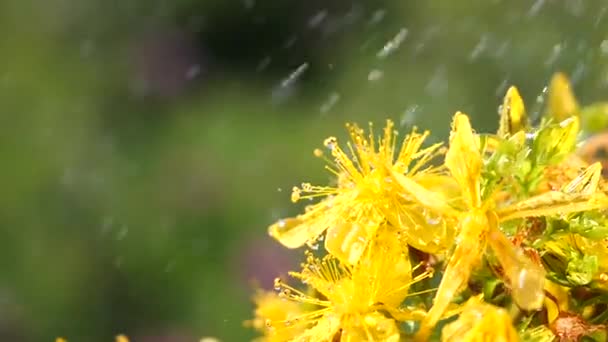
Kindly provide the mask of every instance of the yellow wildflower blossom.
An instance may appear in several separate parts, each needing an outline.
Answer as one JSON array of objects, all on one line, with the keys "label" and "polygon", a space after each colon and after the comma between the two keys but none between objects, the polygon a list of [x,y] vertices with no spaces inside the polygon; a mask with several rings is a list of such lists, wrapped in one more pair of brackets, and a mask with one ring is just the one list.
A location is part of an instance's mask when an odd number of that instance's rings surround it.
[{"label": "yellow wildflower blossom", "polygon": [[[425,340],[454,297],[466,284],[473,269],[478,265],[485,250],[486,243],[490,245],[506,276],[509,280],[514,301],[526,311],[541,308],[543,301],[544,271],[542,267],[528,259],[521,250],[516,249],[508,239],[499,229],[499,222],[520,218],[551,215],[595,209],[606,205],[607,201],[603,194],[594,192],[597,183],[589,185],[590,180],[596,180],[599,173],[597,167],[567,185],[568,191],[552,191],[498,208],[491,193],[484,199],[481,195],[481,174],[483,162],[479,144],[466,115],[458,112],[454,117],[449,149],[444,163],[461,188],[463,201],[467,209],[458,214],[458,234],[455,241],[456,248],[450,258],[432,308],[422,324],[418,336],[420,340]],[[427,197],[435,195],[411,184],[411,180],[400,175],[394,175],[399,183],[406,189],[426,203],[433,205],[436,212],[442,212],[445,203],[437,205],[428,201]],[[445,211],[444,215],[452,215],[452,211]]]},{"label": "yellow wildflower blossom", "polygon": [[129,342],[129,340],[127,336],[120,334],[122,335],[117,335],[115,339],[116,342]]},{"label": "yellow wildflower blossom", "polygon": [[473,297],[465,304],[459,317],[456,321],[450,323],[443,328],[441,340],[444,342],[482,342],[486,341],[501,342],[512,342],[519,341],[518,335],[512,323],[512,320],[508,313],[505,309],[490,304],[484,303],[479,297]]},{"label": "yellow wildflower blossom", "polygon": [[304,312],[304,306],[300,303],[289,300],[279,295],[275,292],[266,292],[261,290],[255,295],[254,300],[256,307],[254,319],[246,322],[246,325],[252,327],[263,334],[263,337],[256,339],[256,341],[263,342],[275,342],[288,341],[292,339],[303,332],[305,328],[300,325],[291,325],[287,324],[282,327],[276,328],[271,325],[271,322],[289,322],[293,320]]},{"label": "yellow wildflower blossom", "polygon": [[511,86],[506,93],[503,103],[500,109],[500,118],[498,136],[503,138],[514,134],[520,131],[525,131],[529,125],[523,101],[516,87]]},{"label": "yellow wildflower blossom", "polygon": [[307,183],[293,189],[292,201],[322,197],[322,201],[308,207],[304,213],[294,218],[283,219],[269,227],[269,234],[288,248],[298,248],[306,243],[316,244],[318,238],[327,230],[325,238],[325,249],[343,262],[355,264],[380,225],[387,220],[395,227],[403,229],[409,244],[425,252],[435,252],[445,249],[452,237],[450,229],[444,220],[437,216],[433,217],[416,203],[395,184],[391,174],[398,174],[428,188],[436,190],[439,195],[456,186],[449,178],[440,174],[438,169],[427,164],[441,152],[439,143],[426,148],[420,148],[430,132],[417,133],[415,129],[405,137],[400,149],[397,148],[397,135],[392,121],[387,121],[383,136],[376,142],[370,123],[369,136],[365,135],[364,130],[355,125],[347,125],[352,140],[347,144],[350,157],[338,144],[335,138],[328,138],[325,142],[334,160],[334,165],[327,168],[339,179],[336,187],[324,186],[314,186]]},{"label": "yellow wildflower blossom", "polygon": [[555,73],[549,85],[549,94],[547,110],[547,116],[555,118],[558,121],[562,121],[571,116],[579,115],[579,105],[571,89],[571,86],[567,76],[562,73]]},{"label": "yellow wildflower blossom", "polygon": [[319,259],[309,253],[301,272],[290,274],[316,291],[318,296],[309,295],[279,280],[276,285],[281,296],[308,308],[297,317],[267,321],[270,329],[299,329],[301,332],[292,338],[287,338],[282,341],[310,341],[347,341],[351,342],[360,341],[393,342],[400,341],[400,334],[395,317],[401,320],[418,319],[425,313],[400,308],[401,303],[408,295],[410,284],[428,276],[431,272],[427,271],[412,279],[412,270],[407,252],[395,228],[384,225],[380,228],[377,237],[373,239],[358,263],[354,266],[341,262],[332,255]]}]

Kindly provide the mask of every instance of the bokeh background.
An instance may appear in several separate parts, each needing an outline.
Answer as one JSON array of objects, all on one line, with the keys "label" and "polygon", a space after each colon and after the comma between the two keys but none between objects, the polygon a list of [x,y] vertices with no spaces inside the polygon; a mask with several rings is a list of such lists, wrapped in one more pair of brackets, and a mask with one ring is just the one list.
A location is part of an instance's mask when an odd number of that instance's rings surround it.
[{"label": "bokeh background", "polygon": [[297,264],[300,251],[287,252],[267,237],[266,226],[282,216],[295,214],[302,208],[289,202],[290,187],[303,181],[326,182],[328,175],[312,152],[329,134],[345,139],[344,121],[381,122],[391,117],[403,131],[415,124],[433,130],[432,141],[446,138],[450,116],[457,110],[467,111],[478,130],[496,129],[497,107],[508,84],[518,84],[533,117],[543,103],[543,89],[554,70],[567,71],[583,104],[608,97],[608,3],[601,0],[470,0],[466,1],[252,0],[2,0],[0,6],[0,341],[50,341],[62,335],[73,341],[111,341],[117,333],[126,333],[136,341],[195,341],[204,336],[214,336],[226,341],[247,341],[254,335],[242,323],[252,312],[250,298],[255,286],[268,287],[274,277]]}]

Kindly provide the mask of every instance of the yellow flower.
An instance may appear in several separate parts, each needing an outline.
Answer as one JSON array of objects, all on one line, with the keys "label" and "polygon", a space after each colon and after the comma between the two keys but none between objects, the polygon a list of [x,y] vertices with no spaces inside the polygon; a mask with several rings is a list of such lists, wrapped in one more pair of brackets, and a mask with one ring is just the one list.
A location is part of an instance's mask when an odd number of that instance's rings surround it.
[{"label": "yellow flower", "polygon": [[254,300],[256,307],[254,319],[246,322],[246,325],[251,327],[262,333],[264,336],[256,340],[260,342],[273,342],[288,341],[292,339],[303,332],[305,327],[298,325],[285,324],[283,327],[273,327],[271,323],[280,321],[285,322],[289,322],[293,320],[304,312],[304,306],[300,303],[292,301],[280,296],[275,292],[270,292],[258,291],[255,296]]},{"label": "yellow flower", "polygon": [[474,297],[467,301],[463,308],[462,312],[457,320],[446,325],[442,330],[442,335],[441,340],[444,342],[483,342],[487,341],[498,342],[506,342],[519,341],[518,335],[512,323],[512,320],[507,311],[504,309],[482,302],[480,298]]},{"label": "yellow flower", "polygon": [[514,134],[520,131],[524,131],[528,129],[529,123],[527,118],[523,101],[516,87],[512,86],[508,90],[506,94],[502,105],[500,109],[500,119],[498,133],[499,137],[504,138]]},{"label": "yellow flower", "polygon": [[[380,225],[387,221],[395,227],[403,229],[409,244],[425,252],[435,252],[445,249],[452,237],[445,221],[424,210],[394,182],[391,174],[398,174],[426,187],[442,193],[456,186],[449,178],[441,175],[438,168],[429,166],[429,162],[441,152],[439,144],[420,149],[429,132],[418,134],[415,129],[404,139],[399,150],[393,122],[387,121],[383,136],[376,141],[371,126],[368,137],[358,125],[347,125],[351,138],[347,146],[348,154],[339,146],[335,138],[328,138],[324,143],[331,151],[334,165],[327,167],[337,178],[337,186],[314,186],[307,183],[293,189],[292,201],[322,197],[322,201],[307,207],[305,213],[293,218],[283,219],[269,227],[269,234],[288,248],[297,248],[307,243],[314,246],[319,238],[325,238],[326,250],[343,262],[355,264]],[[326,236],[321,235],[327,230]]]},{"label": "yellow flower", "polygon": [[[453,298],[466,285],[472,270],[478,265],[485,250],[486,244],[490,245],[506,276],[510,281],[513,299],[522,309],[531,310],[540,308],[543,302],[544,272],[542,266],[533,262],[520,250],[516,249],[499,228],[499,223],[513,219],[540,216],[546,216],[595,209],[607,205],[606,197],[596,191],[600,168],[594,165],[571,183],[566,186],[564,191],[552,191],[517,202],[504,205],[498,209],[493,196],[496,190],[482,199],[481,176],[483,162],[478,139],[474,134],[467,116],[459,112],[454,116],[449,148],[444,163],[462,190],[462,200],[466,208],[458,213],[458,234],[455,240],[455,248],[449,260],[441,283],[438,289],[433,306],[422,323],[418,335],[418,340],[426,340],[431,330],[443,314]],[[442,212],[446,215],[454,215],[453,211],[444,211],[445,203],[427,201],[433,194],[413,185],[411,181],[399,175],[394,175],[400,184],[437,212]]]},{"label": "yellow flower", "polygon": [[377,238],[373,239],[358,263],[354,266],[343,263],[330,254],[320,260],[309,253],[301,272],[290,274],[317,292],[316,296],[305,293],[279,280],[276,284],[281,296],[307,308],[299,315],[285,319],[269,320],[269,327],[278,331],[291,327],[302,332],[293,337],[275,341],[352,341],[396,342],[400,340],[400,333],[395,318],[402,320],[420,319],[424,312],[399,308],[401,304],[408,295],[409,286],[413,283],[430,275],[428,270],[412,279],[412,273],[416,270],[411,268],[407,250],[393,227],[383,226],[379,229]]},{"label": "yellow flower", "polygon": [[547,110],[547,116],[555,118],[558,121],[562,121],[572,116],[579,115],[580,112],[578,103],[571,89],[570,83],[566,75],[562,73],[556,73],[552,78],[549,87],[549,94]]}]

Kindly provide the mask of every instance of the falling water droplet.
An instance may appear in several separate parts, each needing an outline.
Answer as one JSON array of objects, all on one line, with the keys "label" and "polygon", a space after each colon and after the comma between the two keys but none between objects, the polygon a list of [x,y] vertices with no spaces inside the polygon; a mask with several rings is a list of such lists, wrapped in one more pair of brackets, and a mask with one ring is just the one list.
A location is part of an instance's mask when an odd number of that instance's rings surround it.
[{"label": "falling water droplet", "polygon": [[370,71],[368,75],[368,81],[374,82],[379,80],[384,76],[384,72],[382,70],[376,69],[374,69]]},{"label": "falling water droplet", "polygon": [[551,53],[545,62],[545,66],[549,67],[553,65],[557,60],[561,54],[563,49],[563,45],[561,43],[557,43],[559,44],[554,45],[552,49]]},{"label": "falling water droplet", "polygon": [[539,12],[544,5],[545,4],[545,0],[536,0],[529,10],[527,14],[528,17],[532,17],[538,15]]},{"label": "falling water droplet", "polygon": [[368,25],[375,25],[379,23],[385,18],[386,14],[386,10],[384,9],[379,9],[375,11],[374,12],[369,20]]},{"label": "falling water droplet", "polygon": [[416,114],[419,112],[420,106],[416,104],[407,108],[402,114],[400,118],[400,124],[402,127],[408,125],[406,126],[412,125],[415,123],[416,119]]},{"label": "falling water droplet", "polygon": [[199,76],[201,72],[201,68],[200,64],[193,64],[195,65],[191,65],[187,70],[185,74],[186,79],[188,80],[192,80],[198,76]]},{"label": "falling water droplet", "polygon": [[600,50],[603,55],[608,56],[608,39],[604,40],[603,40],[600,45]]},{"label": "falling water droplet", "polygon": [[448,89],[447,70],[445,66],[438,67],[426,86],[425,89],[428,94],[434,96],[443,96]]},{"label": "falling water droplet", "polygon": [[306,71],[309,67],[309,63],[303,63],[291,73],[281,82],[281,86],[283,87],[287,87],[291,85],[299,79]]},{"label": "falling water droplet", "polygon": [[396,51],[407,37],[409,32],[407,28],[401,28],[397,34],[389,41],[385,44],[383,48],[376,54],[377,58],[382,59],[387,57]]},{"label": "falling water droplet", "polygon": [[272,60],[270,56],[266,56],[259,62],[256,68],[256,71],[259,72],[265,70],[270,64]]},{"label": "falling water droplet", "polygon": [[469,61],[473,61],[479,58],[480,55],[486,50],[489,40],[488,36],[486,34],[482,35],[479,41],[472,50],[469,56]]},{"label": "falling water droplet", "polygon": [[311,18],[308,22],[308,27],[311,28],[315,28],[319,26],[326,18],[328,14],[328,10],[321,10]]},{"label": "falling water droplet", "polygon": [[340,94],[336,92],[332,92],[327,100],[320,108],[320,112],[322,113],[326,113],[328,112],[339,102],[340,98]]}]

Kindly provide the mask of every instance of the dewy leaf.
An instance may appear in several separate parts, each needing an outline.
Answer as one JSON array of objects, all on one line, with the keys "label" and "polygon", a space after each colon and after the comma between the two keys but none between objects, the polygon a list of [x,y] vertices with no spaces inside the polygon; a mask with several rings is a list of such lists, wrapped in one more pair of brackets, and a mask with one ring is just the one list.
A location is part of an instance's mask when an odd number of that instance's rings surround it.
[{"label": "dewy leaf", "polygon": [[445,164],[462,189],[464,202],[471,208],[481,206],[480,187],[480,181],[482,162],[481,154],[479,148],[479,139],[476,138],[467,115],[458,111],[454,116],[452,124],[452,130],[450,136],[450,145],[445,158]]},{"label": "dewy leaf", "polygon": [[572,116],[558,123],[546,125],[538,131],[532,145],[532,155],[535,161],[536,165],[542,166],[556,163],[560,161],[575,150],[576,144],[580,128],[580,123],[578,117]]},{"label": "dewy leaf", "polygon": [[549,88],[548,108],[547,109],[546,116],[553,118],[558,121],[562,121],[572,116],[575,116],[579,114],[579,106],[575,97],[572,91],[570,82],[566,76],[562,73],[555,73],[550,83]]},{"label": "dewy leaf", "polygon": [[527,118],[523,101],[516,87],[511,86],[506,93],[503,104],[501,108],[498,135],[501,137],[506,137],[514,134],[520,131],[525,131],[528,125]]},{"label": "dewy leaf", "polygon": [[589,284],[593,279],[599,268],[597,256],[591,255],[580,255],[580,254],[576,257],[571,259],[568,264],[566,272],[566,277],[568,281],[575,285],[581,286]]}]

